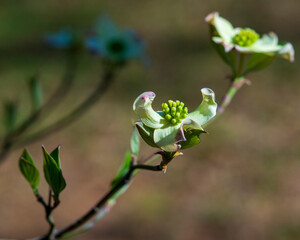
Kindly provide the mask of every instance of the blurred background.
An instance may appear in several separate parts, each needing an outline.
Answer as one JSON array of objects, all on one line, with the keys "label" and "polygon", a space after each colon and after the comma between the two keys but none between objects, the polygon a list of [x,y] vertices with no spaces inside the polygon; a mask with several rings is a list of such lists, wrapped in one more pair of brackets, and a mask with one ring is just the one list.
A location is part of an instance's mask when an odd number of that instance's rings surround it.
[{"label": "blurred background", "polygon": [[[211,87],[216,93],[218,103],[227,88],[228,83],[225,77],[231,71],[219,58],[210,45],[207,25],[204,20],[205,16],[212,11],[217,11],[236,26],[253,28],[261,34],[271,31],[277,32],[281,41],[290,41],[297,51],[300,47],[300,2],[296,0],[254,0],[250,1],[222,0],[139,1],[135,0],[96,1],[92,0],[54,1],[22,1],[2,0],[0,10],[0,99],[19,99],[22,118],[26,117],[30,110],[26,83],[29,77],[38,72],[47,98],[55,88],[64,72],[65,52],[47,48],[42,40],[44,34],[67,26],[87,32],[100,13],[107,13],[119,26],[135,28],[145,40],[152,65],[146,67],[137,62],[132,62],[121,71],[114,83],[99,103],[77,122],[59,132],[28,146],[38,166],[42,170],[42,154],[40,146],[44,144],[49,151],[61,143],[62,148],[61,155],[63,172],[68,186],[61,195],[62,204],[53,212],[58,228],[65,226],[86,212],[108,189],[111,180],[120,165],[129,146],[129,139],[132,129],[131,120],[134,116],[132,106],[134,99],[143,91],[152,90],[158,95],[154,105],[158,109],[161,102],[170,99],[179,99],[193,109],[201,102],[200,88]],[[72,239],[98,239],[117,240],[126,239],[249,240],[291,240],[300,239],[300,135],[299,112],[300,67],[297,61],[293,64],[278,58],[268,69],[248,76],[253,85],[243,87],[225,113],[206,129],[211,134],[203,136],[201,144],[184,152],[184,156],[177,158],[169,165],[167,175],[148,171],[138,175],[127,192],[118,201],[110,213],[91,230]],[[36,201],[28,184],[20,173],[17,165],[22,148],[10,153],[9,157],[0,167],[0,238],[27,238],[39,236],[48,230],[43,208]],[[47,121],[64,114],[77,104],[95,88],[101,72],[99,60],[91,57],[87,54],[82,54],[74,85],[71,93]],[[155,151],[143,143],[141,153],[144,157]],[[40,187],[43,194],[48,193],[44,181]]]}]

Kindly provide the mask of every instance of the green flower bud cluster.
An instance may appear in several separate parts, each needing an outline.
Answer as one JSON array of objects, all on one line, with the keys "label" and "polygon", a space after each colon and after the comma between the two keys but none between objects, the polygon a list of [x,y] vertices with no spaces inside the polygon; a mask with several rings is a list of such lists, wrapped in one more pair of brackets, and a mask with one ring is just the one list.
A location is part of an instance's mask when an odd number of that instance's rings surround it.
[{"label": "green flower bud cluster", "polygon": [[172,124],[176,124],[181,123],[182,119],[188,118],[187,117],[188,109],[182,101],[181,103],[178,99],[177,101],[168,100],[168,103],[163,103],[162,106],[163,117]]},{"label": "green flower bud cluster", "polygon": [[243,47],[247,47],[250,46],[256,42],[259,38],[259,34],[257,33],[253,30],[249,28],[244,28],[246,29],[241,29],[238,34],[236,34],[233,38],[233,43]]}]

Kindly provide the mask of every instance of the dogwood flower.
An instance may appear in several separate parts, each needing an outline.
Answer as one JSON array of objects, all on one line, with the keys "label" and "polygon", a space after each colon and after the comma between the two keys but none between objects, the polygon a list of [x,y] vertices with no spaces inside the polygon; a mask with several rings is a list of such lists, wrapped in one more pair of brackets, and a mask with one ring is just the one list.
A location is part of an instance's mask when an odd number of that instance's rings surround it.
[{"label": "dogwood flower", "polygon": [[166,103],[162,103],[162,111],[155,112],[152,107],[152,103],[156,95],[152,92],[145,92],[136,98],[133,105],[133,109],[139,118],[136,124],[136,126],[141,136],[148,145],[160,148],[167,152],[176,152],[177,150],[192,147],[200,142],[199,135],[205,132],[202,126],[204,124],[216,115],[217,103],[216,105],[214,92],[208,88],[201,89],[203,98],[202,103],[197,107],[195,111],[188,113],[188,108],[184,103],[178,100],[174,101],[170,100]]},{"label": "dogwood flower", "polygon": [[252,29],[248,28],[234,28],[230,22],[224,18],[220,17],[218,12],[213,12],[204,19],[213,26],[215,31],[212,35],[212,39],[215,43],[223,45],[226,52],[228,52],[234,49],[242,53],[260,53],[273,56],[274,55],[278,55],[289,60],[290,62],[294,61],[294,49],[292,43],[279,43],[277,35],[274,33],[265,34],[261,37],[257,32]]},{"label": "dogwood flower", "polygon": [[144,44],[134,31],[130,30],[123,30],[116,27],[116,26],[108,17],[101,16],[95,26],[95,36],[87,38],[86,43],[86,47],[93,53],[100,56],[101,58],[106,59],[113,62],[123,62],[127,60],[143,58],[144,56]]}]

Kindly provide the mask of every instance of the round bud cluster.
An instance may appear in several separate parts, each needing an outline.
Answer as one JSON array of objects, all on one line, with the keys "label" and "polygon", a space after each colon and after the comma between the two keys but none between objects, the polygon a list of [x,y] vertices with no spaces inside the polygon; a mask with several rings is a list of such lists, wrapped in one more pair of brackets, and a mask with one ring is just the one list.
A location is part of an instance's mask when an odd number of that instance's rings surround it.
[{"label": "round bud cluster", "polygon": [[235,35],[233,39],[233,43],[243,47],[247,47],[250,46],[256,42],[259,38],[259,34],[257,33],[253,30],[249,28],[244,28],[246,29],[241,29],[238,34]]},{"label": "round bud cluster", "polygon": [[184,119],[187,117],[188,109],[183,102],[177,101],[179,100],[175,101],[169,100],[168,103],[163,103],[162,106],[162,110],[164,118],[174,125],[179,123]]}]

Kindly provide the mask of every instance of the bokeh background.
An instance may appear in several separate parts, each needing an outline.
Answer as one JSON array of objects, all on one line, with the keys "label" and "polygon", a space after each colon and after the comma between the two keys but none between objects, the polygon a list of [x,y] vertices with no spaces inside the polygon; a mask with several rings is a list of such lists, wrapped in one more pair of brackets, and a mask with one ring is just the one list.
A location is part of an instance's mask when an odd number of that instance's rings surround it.
[{"label": "bokeh background", "polygon": [[[54,1],[22,1],[2,0],[0,10],[0,99],[18,99],[21,104],[20,116],[24,118],[30,111],[26,82],[32,74],[39,72],[47,98],[55,88],[64,72],[64,52],[47,48],[41,40],[45,32],[54,31],[67,26],[87,31],[100,13],[105,13],[122,26],[135,28],[146,41],[151,65],[146,67],[136,61],[123,69],[112,86],[101,101],[97,104],[82,118],[58,133],[32,144],[28,148],[40,168],[42,164],[41,143],[49,150],[62,144],[62,165],[68,188],[61,194],[62,202],[54,214],[58,228],[65,226],[86,212],[106,191],[129,146],[129,136],[131,132],[132,104],[137,95],[146,90],[151,90],[157,93],[156,108],[164,101],[177,98],[184,102],[192,109],[201,101],[200,88],[209,87],[215,90],[218,102],[227,87],[226,75],[230,72],[210,46],[207,25],[204,21],[205,16],[212,11],[218,11],[236,26],[251,27],[262,33],[274,30],[282,40],[293,42],[296,52],[300,47],[300,1],[256,0],[249,1],[227,0],[214,0],[144,1],[132,0],[96,1],[92,0]],[[248,76],[253,85],[243,87],[225,113],[208,127],[209,135],[202,136],[202,144],[184,152],[184,156],[176,158],[168,168],[167,174],[144,172],[138,175],[129,189],[117,202],[113,209],[94,229],[72,239],[96,239],[119,240],[124,239],[251,240],[300,240],[300,136],[299,112],[300,67],[297,61],[293,64],[278,58],[268,69]],[[19,172],[17,161],[22,149],[13,152],[0,167],[0,238],[31,238],[45,233],[48,228],[42,207],[37,203],[28,185]],[[46,122],[64,114],[77,104],[95,88],[101,71],[99,60],[82,53],[75,82],[71,93]],[[143,143],[141,157],[155,151]],[[41,183],[42,193],[47,194],[46,183]]]}]

